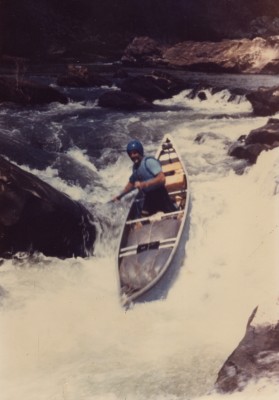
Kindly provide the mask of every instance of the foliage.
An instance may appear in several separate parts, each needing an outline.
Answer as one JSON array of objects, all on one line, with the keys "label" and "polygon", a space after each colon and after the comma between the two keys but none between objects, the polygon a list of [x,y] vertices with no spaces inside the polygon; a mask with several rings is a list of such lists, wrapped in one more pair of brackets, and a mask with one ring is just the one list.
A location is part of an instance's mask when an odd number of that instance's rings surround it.
[{"label": "foliage", "polygon": [[2,17],[0,48],[4,54],[32,57],[45,57],[55,49],[74,55],[91,52],[97,54],[122,50],[133,37],[142,35],[152,37],[163,42],[171,42],[187,40],[220,40],[224,38],[231,38],[248,37],[256,33],[249,30],[250,23],[258,17],[267,16],[273,19],[279,16],[279,8],[274,0],[124,0],[0,0],[0,10]]}]

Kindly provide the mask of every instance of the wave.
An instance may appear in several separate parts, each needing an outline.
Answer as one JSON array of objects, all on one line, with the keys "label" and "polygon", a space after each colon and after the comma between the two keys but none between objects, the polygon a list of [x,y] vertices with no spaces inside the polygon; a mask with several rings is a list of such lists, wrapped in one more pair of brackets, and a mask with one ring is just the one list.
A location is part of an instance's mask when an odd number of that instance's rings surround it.
[{"label": "wave", "polygon": [[[73,104],[36,110],[22,111],[19,118],[10,110],[9,119],[3,114],[4,121],[12,121],[12,125],[6,124],[6,138],[10,131],[23,140],[26,131],[44,134],[50,128],[55,135],[65,135],[67,140],[62,152],[65,161],[71,161],[65,175],[61,175],[62,167],[49,162],[43,170],[24,162],[23,167],[77,200],[81,200],[91,207],[99,222],[99,235],[95,255],[87,259],[60,260],[37,254],[30,258],[20,255],[12,260],[2,260],[0,271],[1,283],[1,343],[0,347],[1,369],[1,396],[3,400],[24,398],[40,400],[54,399],[115,400],[127,399],[140,400],[227,399],[272,398],[278,395],[278,387],[270,380],[252,383],[242,392],[229,395],[216,393],[212,390],[220,367],[242,339],[248,319],[253,309],[258,305],[257,323],[272,322],[278,315],[277,285],[278,203],[279,183],[278,172],[279,156],[278,149],[261,153],[255,166],[246,166],[242,175],[235,174],[234,167],[237,161],[227,155],[228,146],[241,135],[264,124],[267,118],[256,118],[251,115],[248,102],[241,96],[233,102],[229,101],[231,92],[226,90],[216,93],[209,89],[205,93],[208,100],[202,101],[199,97],[189,98],[189,91],[158,103],[170,106],[181,105],[182,111],[171,112],[131,114],[100,110],[88,104]],[[132,137],[141,136],[147,153],[154,154],[163,134],[168,132],[172,134],[190,175],[191,203],[188,237],[181,269],[165,300],[136,305],[128,312],[122,309],[119,302],[115,258],[115,249],[128,204],[128,199],[116,205],[108,202],[125,185],[130,173],[130,161],[125,152],[126,143]],[[89,185],[80,185],[83,175],[88,177]]]},{"label": "wave", "polygon": [[185,108],[189,108],[205,112],[209,114],[213,112],[224,113],[228,115],[238,114],[239,113],[243,114],[252,112],[252,107],[250,102],[246,98],[244,94],[240,95],[234,94],[228,89],[217,91],[212,88],[202,89],[194,91],[191,89],[185,90],[170,99],[157,101],[154,104],[169,106],[179,106]]}]

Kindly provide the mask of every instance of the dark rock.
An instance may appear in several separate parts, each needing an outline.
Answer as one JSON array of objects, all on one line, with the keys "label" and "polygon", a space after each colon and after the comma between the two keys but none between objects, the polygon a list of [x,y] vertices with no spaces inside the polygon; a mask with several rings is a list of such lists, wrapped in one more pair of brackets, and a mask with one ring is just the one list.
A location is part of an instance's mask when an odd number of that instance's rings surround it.
[{"label": "dark rock", "polygon": [[267,148],[265,145],[257,143],[255,144],[246,145],[241,143],[236,143],[231,146],[228,153],[230,156],[235,157],[239,159],[244,159],[248,161],[253,164],[256,163],[257,159],[259,155],[263,150],[267,150]]},{"label": "dark rock", "polygon": [[[198,97],[199,97],[199,93],[203,92],[205,95],[205,90],[208,89],[208,86],[206,86],[203,84],[198,84],[198,85],[191,89],[191,91],[185,96],[188,98],[192,100]],[[212,90],[213,92],[213,89]]]},{"label": "dark rock", "polygon": [[112,82],[108,79],[99,74],[89,71],[88,67],[81,65],[69,65],[67,73],[57,78],[57,85],[65,87],[93,87],[108,86],[108,87],[112,86]]},{"label": "dark rock", "polygon": [[168,74],[157,71],[153,71],[153,73],[146,75],[141,75],[133,77],[126,79],[121,83],[120,88],[124,92],[136,93],[141,96],[152,102],[153,101],[159,99],[164,99],[169,98],[179,93],[184,89],[186,85],[184,81],[176,78]]},{"label": "dark rock", "polygon": [[18,80],[14,78],[2,77],[0,79],[0,102],[12,102],[23,105],[40,105],[47,104],[53,102],[58,102],[64,104],[68,103],[67,97],[54,88],[44,85],[39,84],[32,82]]},{"label": "dark rock", "polygon": [[272,115],[279,111],[279,87],[268,88],[260,87],[258,90],[250,92],[246,96],[252,105],[254,114],[260,116],[267,116]]},{"label": "dark rock", "polygon": [[256,308],[249,319],[245,335],[233,353],[228,358],[219,372],[215,387],[218,392],[225,393],[230,393],[234,391],[239,391],[243,390],[250,380],[257,380],[264,377],[272,377],[278,380],[279,374],[279,360],[278,356],[279,348],[279,322],[275,324],[260,325],[251,327],[251,323],[256,313]]},{"label": "dark rock", "polygon": [[137,94],[133,93],[127,93],[119,91],[109,91],[104,93],[100,96],[98,100],[98,104],[100,107],[109,108],[128,111],[139,110],[151,110],[154,106],[143,97]]},{"label": "dark rock", "polygon": [[126,49],[121,61],[134,65],[141,66],[158,66],[163,65],[173,68],[177,68],[195,71],[213,72],[220,73],[224,72],[233,73],[273,73],[278,69],[279,51],[279,36],[273,36],[270,38],[263,38],[257,37],[253,39],[244,39],[224,40],[216,42],[210,41],[181,41],[173,45],[164,46],[146,37],[136,37]]},{"label": "dark rock", "polygon": [[246,159],[251,163],[255,163],[260,153],[264,150],[270,150],[274,148],[279,146],[279,119],[271,118],[264,126],[251,131],[248,135],[242,135],[230,148],[228,152],[229,155],[240,159]]},{"label": "dark rock", "polygon": [[154,78],[147,76],[140,76],[136,77],[132,77],[127,79],[120,85],[122,92],[135,93],[143,97],[152,102],[157,99],[164,99],[167,97],[165,91],[158,85],[156,83]]},{"label": "dark rock", "polygon": [[124,52],[123,56],[121,60],[124,65],[150,66],[162,64],[162,57],[163,47],[159,43],[152,39],[148,37],[135,37],[131,43],[128,46]]},{"label": "dark rock", "polygon": [[243,143],[245,143],[245,141],[247,137],[247,135],[242,135],[238,138],[238,142]]},{"label": "dark rock", "polygon": [[246,96],[247,92],[247,90],[246,89],[238,88],[233,88],[231,89],[230,90],[231,94],[228,100],[228,102],[233,102],[239,98],[239,96]]},{"label": "dark rock", "polygon": [[266,144],[270,146],[272,146],[277,142],[279,142],[279,119],[271,118],[270,118],[267,123],[267,124],[262,127],[256,129],[251,131],[246,139],[246,144],[253,144],[257,143]]},{"label": "dark rock", "polygon": [[274,59],[276,60],[272,60],[265,65],[262,70],[261,73],[264,74],[276,75],[279,74],[279,59]]},{"label": "dark rock", "polygon": [[202,91],[203,92],[199,92],[197,97],[202,101],[208,100],[207,99],[206,93]]},{"label": "dark rock", "polygon": [[66,195],[58,191],[31,174],[24,171],[0,157],[0,257],[8,258],[18,252],[26,252],[31,254],[35,252],[41,252],[47,256],[52,256],[62,258],[79,257],[85,257],[92,253],[96,234],[96,230],[92,216],[82,204],[72,200]]}]

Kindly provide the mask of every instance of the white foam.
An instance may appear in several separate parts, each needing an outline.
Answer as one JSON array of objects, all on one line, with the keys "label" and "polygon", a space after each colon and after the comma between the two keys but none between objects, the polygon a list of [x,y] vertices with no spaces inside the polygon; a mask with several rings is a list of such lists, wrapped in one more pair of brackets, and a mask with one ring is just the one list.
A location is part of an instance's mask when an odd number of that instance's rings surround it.
[{"label": "white foam", "polygon": [[[248,319],[255,307],[260,306],[254,323],[274,322],[277,314],[278,262],[277,252],[278,234],[278,150],[261,154],[256,165],[247,169],[244,175],[236,175],[231,168],[232,161],[227,155],[228,144],[241,134],[262,125],[266,119],[260,118],[214,120],[202,119],[184,121],[171,132],[189,171],[192,197],[189,224],[188,239],[185,244],[185,255],[178,278],[172,285],[165,300],[136,305],[129,312],[122,309],[119,301],[114,249],[118,239],[117,230],[110,229],[106,240],[101,240],[95,257],[83,260],[59,260],[45,257],[17,262],[5,261],[0,270],[1,285],[8,294],[2,300],[0,319],[1,399],[58,400],[116,400],[129,399],[136,400],[233,399],[276,398],[279,389],[271,380],[249,385],[243,392],[230,395],[220,395],[211,391],[221,366],[243,337]],[[104,203],[120,191],[130,175],[130,159],[122,152],[115,164],[97,171],[102,184],[98,190],[98,200]],[[59,178],[56,170],[49,168],[44,171],[28,170],[77,199],[88,199],[91,194],[77,187],[71,187]],[[102,204],[105,219],[120,228],[126,209],[126,203],[122,201],[109,207]],[[68,154],[94,171],[95,167],[83,151],[72,149]],[[194,141],[200,132],[209,133],[202,144]],[[147,152],[155,148],[155,143],[147,145]]]}]

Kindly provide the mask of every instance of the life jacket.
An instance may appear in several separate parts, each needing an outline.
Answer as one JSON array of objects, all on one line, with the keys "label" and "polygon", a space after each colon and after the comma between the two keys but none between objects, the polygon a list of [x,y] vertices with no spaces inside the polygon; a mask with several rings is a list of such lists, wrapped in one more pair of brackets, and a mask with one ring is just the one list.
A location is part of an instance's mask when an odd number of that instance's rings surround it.
[{"label": "life jacket", "polygon": [[[148,157],[143,157],[140,164],[137,169],[134,165],[133,168],[133,173],[131,177],[130,176],[130,181],[133,183],[138,180],[139,181],[144,182],[142,181],[147,181],[155,177],[158,174],[154,174],[148,165],[147,161],[150,159],[155,160],[160,164],[158,160],[155,158],[151,156],[146,156]],[[162,186],[162,184],[158,184],[160,185],[152,186],[153,187],[143,189],[144,192],[148,192],[155,189],[156,188]]]}]

